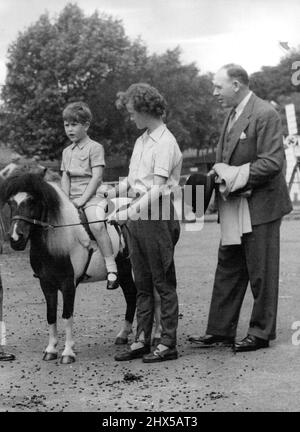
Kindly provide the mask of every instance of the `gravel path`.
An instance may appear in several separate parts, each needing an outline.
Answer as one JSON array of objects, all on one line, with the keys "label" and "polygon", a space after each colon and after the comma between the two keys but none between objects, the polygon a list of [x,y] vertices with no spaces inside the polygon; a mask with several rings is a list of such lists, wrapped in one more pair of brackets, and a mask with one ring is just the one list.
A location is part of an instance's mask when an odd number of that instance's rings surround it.
[{"label": "gravel path", "polygon": [[[219,237],[219,227],[215,222],[207,223],[201,232],[187,232],[183,229],[176,253],[180,315],[178,334],[178,348],[180,356],[177,360],[154,365],[143,364],[141,360],[118,363],[113,360],[114,354],[125,348],[114,346],[114,339],[122,322],[125,309],[124,301],[120,291],[107,292],[104,282],[79,286],[76,299],[74,332],[76,344],[77,362],[71,365],[61,365],[58,361],[42,362],[42,352],[46,346],[48,337],[45,315],[45,302],[37,280],[33,278],[27,252],[12,252],[7,245],[0,261],[4,287],[4,312],[7,329],[7,350],[14,353],[18,359],[10,363],[0,362],[0,411],[186,411],[295,411],[300,409],[300,347],[292,344],[292,323],[300,320],[300,221],[288,219],[284,221],[282,227],[280,291],[277,340],[267,349],[235,355],[230,348],[202,349],[191,345],[186,339],[192,333],[204,333],[205,329],[216,262]],[[252,304],[251,294],[249,289],[241,314],[238,337],[245,337]],[[61,353],[64,338],[63,323],[59,318],[59,348]],[[61,318],[61,297],[59,314]]]}]

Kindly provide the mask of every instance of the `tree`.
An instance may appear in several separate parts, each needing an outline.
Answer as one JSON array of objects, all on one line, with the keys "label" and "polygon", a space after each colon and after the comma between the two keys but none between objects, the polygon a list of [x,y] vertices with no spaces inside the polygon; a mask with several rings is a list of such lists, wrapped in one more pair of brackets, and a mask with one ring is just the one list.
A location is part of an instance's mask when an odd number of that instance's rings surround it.
[{"label": "tree", "polygon": [[176,48],[161,55],[148,55],[146,47],[140,39],[132,41],[126,36],[122,22],[106,15],[95,13],[87,18],[76,4],[68,4],[55,19],[51,19],[47,13],[42,15],[37,22],[18,35],[17,40],[10,45],[8,53],[7,78],[2,93],[2,97],[4,102],[0,118],[2,122],[0,139],[11,144],[18,152],[30,156],[37,155],[43,158],[55,159],[60,157],[62,149],[66,142],[61,115],[63,109],[67,103],[76,100],[84,100],[90,105],[94,118],[90,131],[90,136],[105,145],[106,154],[130,155],[138,131],[115,106],[116,95],[118,91],[126,89],[132,83],[145,81],[157,87],[167,99],[168,105],[167,122],[182,148],[206,146],[218,129],[219,120],[218,111],[212,96],[211,76],[201,75],[195,64],[183,65],[180,60],[180,49]]},{"label": "tree", "polygon": [[173,50],[169,50],[164,54],[160,56],[154,54],[149,58],[144,71],[144,80],[151,83],[163,92],[168,104],[167,119],[168,125],[180,143],[182,149],[189,148],[200,148],[208,145],[210,135],[217,130],[221,119],[218,117],[219,109],[213,96],[213,90],[210,75],[200,75],[199,71],[194,63],[183,65],[180,60],[180,48],[178,47]]},{"label": "tree", "polygon": [[297,118],[300,118],[300,85],[299,70],[300,66],[299,62],[300,56],[300,49],[293,49],[285,56],[281,60],[277,66],[271,67],[262,67],[261,71],[255,73],[251,75],[250,80],[251,87],[257,95],[267,100],[276,102],[278,105],[278,110],[281,116],[285,134],[289,133],[288,132],[285,111],[285,104],[294,103],[296,110],[296,114]]},{"label": "tree", "polygon": [[111,138],[107,130],[111,126],[113,131],[118,125],[110,125],[109,116],[114,103],[115,93],[114,83],[117,79],[131,81],[146,51],[145,47],[137,41],[131,43],[125,34],[121,22],[108,16],[100,16],[96,13],[87,18],[76,5],[68,4],[53,24],[47,14],[42,15],[38,21],[18,36],[17,40],[11,45],[8,52],[7,77],[2,94],[4,104],[5,120],[9,127],[3,129],[9,134],[5,138],[21,153],[30,155],[35,154],[52,158],[58,157],[66,140],[62,125],[61,112],[67,103],[76,100],[87,100],[95,113],[95,121],[91,129],[91,134],[96,134],[101,138]]},{"label": "tree", "polygon": [[295,85],[292,78],[294,72],[293,65],[295,62],[299,62],[300,50],[295,49],[282,58],[278,65],[270,67],[271,66],[265,66],[259,71],[252,74],[250,78],[251,86],[257,95],[267,100],[273,100],[278,103],[278,97],[290,95],[295,92],[300,92],[300,85]]}]

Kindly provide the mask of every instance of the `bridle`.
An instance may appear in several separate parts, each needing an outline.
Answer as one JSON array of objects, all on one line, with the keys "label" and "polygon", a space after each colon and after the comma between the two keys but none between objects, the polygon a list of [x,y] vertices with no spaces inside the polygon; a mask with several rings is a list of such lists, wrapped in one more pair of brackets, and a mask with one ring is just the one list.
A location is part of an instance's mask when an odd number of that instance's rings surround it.
[{"label": "bridle", "polygon": [[45,229],[54,228],[54,225],[49,224],[39,220],[26,217],[26,216],[17,215],[13,217],[12,216],[11,221],[21,220],[33,225],[39,226]]},{"label": "bridle", "polygon": [[12,216],[11,221],[21,220],[26,222],[32,225],[38,226],[44,229],[53,229],[67,227],[83,225],[88,225],[96,223],[105,222],[107,222],[108,219],[97,220],[88,222],[83,222],[70,224],[56,225],[51,224],[44,222],[40,220],[34,219],[25,216],[17,215],[13,217]]}]

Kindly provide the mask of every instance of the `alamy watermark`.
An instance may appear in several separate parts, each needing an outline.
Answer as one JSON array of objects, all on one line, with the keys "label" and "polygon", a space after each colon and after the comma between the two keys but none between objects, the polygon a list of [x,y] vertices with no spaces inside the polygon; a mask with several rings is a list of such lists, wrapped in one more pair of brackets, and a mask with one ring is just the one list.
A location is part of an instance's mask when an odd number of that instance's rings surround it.
[{"label": "alamy watermark", "polygon": [[292,324],[291,329],[295,331],[293,332],[292,336],[292,344],[295,346],[299,346],[300,344],[300,321],[294,321]]},{"label": "alamy watermark", "polygon": [[[203,228],[204,222],[204,185],[192,185],[164,187],[163,188],[157,185],[153,185],[147,193],[147,199],[143,201],[143,194],[137,192],[134,196],[126,190],[125,191],[120,187],[121,191],[118,198],[120,213],[118,214],[112,202],[108,199],[108,206],[106,210],[106,217],[112,214],[116,211],[116,215],[119,220],[176,220],[184,222],[189,221],[195,221],[192,231],[199,231]],[[128,213],[128,209],[131,203],[138,203],[135,207],[136,211]],[[113,186],[107,185],[107,191],[109,194],[109,189],[114,189]],[[119,179],[119,185],[122,183],[122,179]],[[141,202],[141,206],[139,208],[139,202]],[[190,226],[187,230],[191,230]]]},{"label": "alamy watermark", "polygon": [[300,61],[294,61],[292,65],[292,70],[294,70],[296,71],[292,74],[291,81],[294,86],[296,86],[300,85]]}]

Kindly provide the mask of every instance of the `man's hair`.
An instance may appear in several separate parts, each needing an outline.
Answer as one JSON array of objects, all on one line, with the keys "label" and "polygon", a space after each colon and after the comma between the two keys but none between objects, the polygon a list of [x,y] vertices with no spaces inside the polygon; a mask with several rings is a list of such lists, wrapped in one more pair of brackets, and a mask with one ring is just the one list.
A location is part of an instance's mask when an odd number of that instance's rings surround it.
[{"label": "man's hair", "polygon": [[75,122],[79,123],[84,124],[87,122],[91,122],[92,120],[92,115],[91,111],[89,107],[86,103],[79,101],[78,102],[74,102],[67,105],[65,109],[63,111],[63,120],[69,122]]},{"label": "man's hair", "polygon": [[248,86],[249,84],[249,78],[248,74],[244,68],[239,65],[232,63],[224,66],[220,69],[224,69],[227,71],[228,77],[238,80],[241,83]]},{"label": "man's hair", "polygon": [[165,112],[166,106],[166,102],[163,96],[159,93],[157,89],[145,83],[135,83],[130,86],[125,92],[118,92],[117,97],[116,105],[118,109],[124,108],[130,101],[133,105],[134,110],[140,113],[145,113],[157,118],[162,116]]}]

